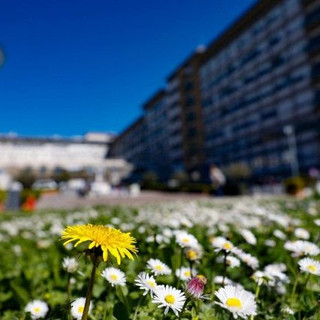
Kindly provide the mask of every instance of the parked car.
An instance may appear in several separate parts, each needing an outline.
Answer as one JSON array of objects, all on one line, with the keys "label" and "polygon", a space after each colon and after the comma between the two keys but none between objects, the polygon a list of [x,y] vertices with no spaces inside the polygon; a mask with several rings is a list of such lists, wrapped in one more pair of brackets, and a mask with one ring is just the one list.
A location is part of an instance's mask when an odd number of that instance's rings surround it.
[{"label": "parked car", "polygon": [[37,190],[56,190],[58,187],[58,185],[54,180],[50,179],[40,179],[36,181],[35,181],[32,186],[32,189]]}]

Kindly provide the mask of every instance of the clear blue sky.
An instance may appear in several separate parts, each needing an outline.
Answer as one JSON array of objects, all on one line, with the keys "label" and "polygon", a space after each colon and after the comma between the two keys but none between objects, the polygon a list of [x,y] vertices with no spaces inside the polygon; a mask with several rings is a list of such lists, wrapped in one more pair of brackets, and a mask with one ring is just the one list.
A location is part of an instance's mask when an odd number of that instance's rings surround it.
[{"label": "clear blue sky", "polygon": [[59,134],[65,136],[82,134],[87,131],[108,131],[119,132],[141,114],[141,105],[157,90],[165,84],[166,77],[200,44],[207,44],[218,35],[251,5],[255,0],[82,0],[57,0],[53,1],[35,0],[2,1],[0,12],[0,45],[5,53],[5,63],[0,69],[0,133],[15,132],[21,135],[46,135]]}]

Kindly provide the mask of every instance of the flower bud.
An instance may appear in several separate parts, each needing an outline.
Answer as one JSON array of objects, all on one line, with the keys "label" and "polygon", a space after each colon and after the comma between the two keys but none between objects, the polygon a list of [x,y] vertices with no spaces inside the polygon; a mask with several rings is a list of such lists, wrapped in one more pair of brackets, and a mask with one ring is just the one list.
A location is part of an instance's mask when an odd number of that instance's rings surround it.
[{"label": "flower bud", "polygon": [[207,283],[207,279],[202,275],[197,275],[197,276],[191,279],[188,283],[186,291],[189,295],[193,297],[198,299],[202,296],[204,289],[205,284]]}]

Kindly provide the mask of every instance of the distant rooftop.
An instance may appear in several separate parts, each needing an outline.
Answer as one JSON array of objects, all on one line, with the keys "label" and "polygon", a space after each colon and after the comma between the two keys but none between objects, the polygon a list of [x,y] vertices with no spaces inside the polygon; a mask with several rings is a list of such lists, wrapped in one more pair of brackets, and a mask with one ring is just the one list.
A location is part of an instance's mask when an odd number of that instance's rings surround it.
[{"label": "distant rooftop", "polygon": [[115,135],[110,133],[100,132],[87,132],[86,134],[82,135],[67,137],[63,137],[59,135],[30,137],[32,136],[20,136],[16,133],[11,132],[7,133],[0,134],[0,142],[13,142],[46,143],[77,143],[100,144],[104,144],[111,143],[115,139]]}]

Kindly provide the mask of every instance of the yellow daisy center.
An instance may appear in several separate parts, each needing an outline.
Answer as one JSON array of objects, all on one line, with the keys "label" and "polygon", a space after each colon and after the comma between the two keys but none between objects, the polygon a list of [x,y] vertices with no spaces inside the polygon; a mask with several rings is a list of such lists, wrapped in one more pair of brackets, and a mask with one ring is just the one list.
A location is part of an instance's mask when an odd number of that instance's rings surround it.
[{"label": "yellow daisy center", "polygon": [[191,272],[188,270],[184,272],[184,276],[189,277],[191,276]]},{"label": "yellow daisy center", "polygon": [[147,283],[151,288],[155,288],[155,283],[152,281],[147,281]]},{"label": "yellow daisy center", "polygon": [[170,295],[166,295],[165,297],[165,301],[170,304],[173,304],[175,301],[175,297],[174,296],[169,294]]},{"label": "yellow daisy center", "polygon": [[156,264],[155,269],[159,271],[163,270],[163,267],[161,265],[157,265]]},{"label": "yellow daisy center", "polygon": [[187,258],[191,260],[196,259],[197,257],[197,252],[193,250],[191,250],[187,252]]},{"label": "yellow daisy center", "polygon": [[224,243],[223,248],[227,250],[231,250],[232,248],[232,244],[229,242],[225,242],[225,245]]},{"label": "yellow daisy center", "polygon": [[184,238],[183,240],[182,238],[182,242],[188,243],[189,241],[189,239],[188,238]]},{"label": "yellow daisy center", "polygon": [[241,308],[242,306],[241,301],[237,298],[230,298],[228,299],[227,299],[226,303],[228,307],[230,307]]},{"label": "yellow daisy center", "polygon": [[84,306],[80,306],[78,307],[78,311],[81,315],[82,314],[84,310]]},{"label": "yellow daisy center", "polygon": [[35,307],[34,310],[35,314],[36,313],[40,312],[41,309],[39,307]]},{"label": "yellow daisy center", "polygon": [[310,265],[306,267],[308,268],[307,269],[311,272],[313,272],[313,273],[317,271],[317,269],[315,265]]},{"label": "yellow daisy center", "polygon": [[110,279],[114,281],[118,280],[118,279],[117,275],[113,274],[110,276]]}]

